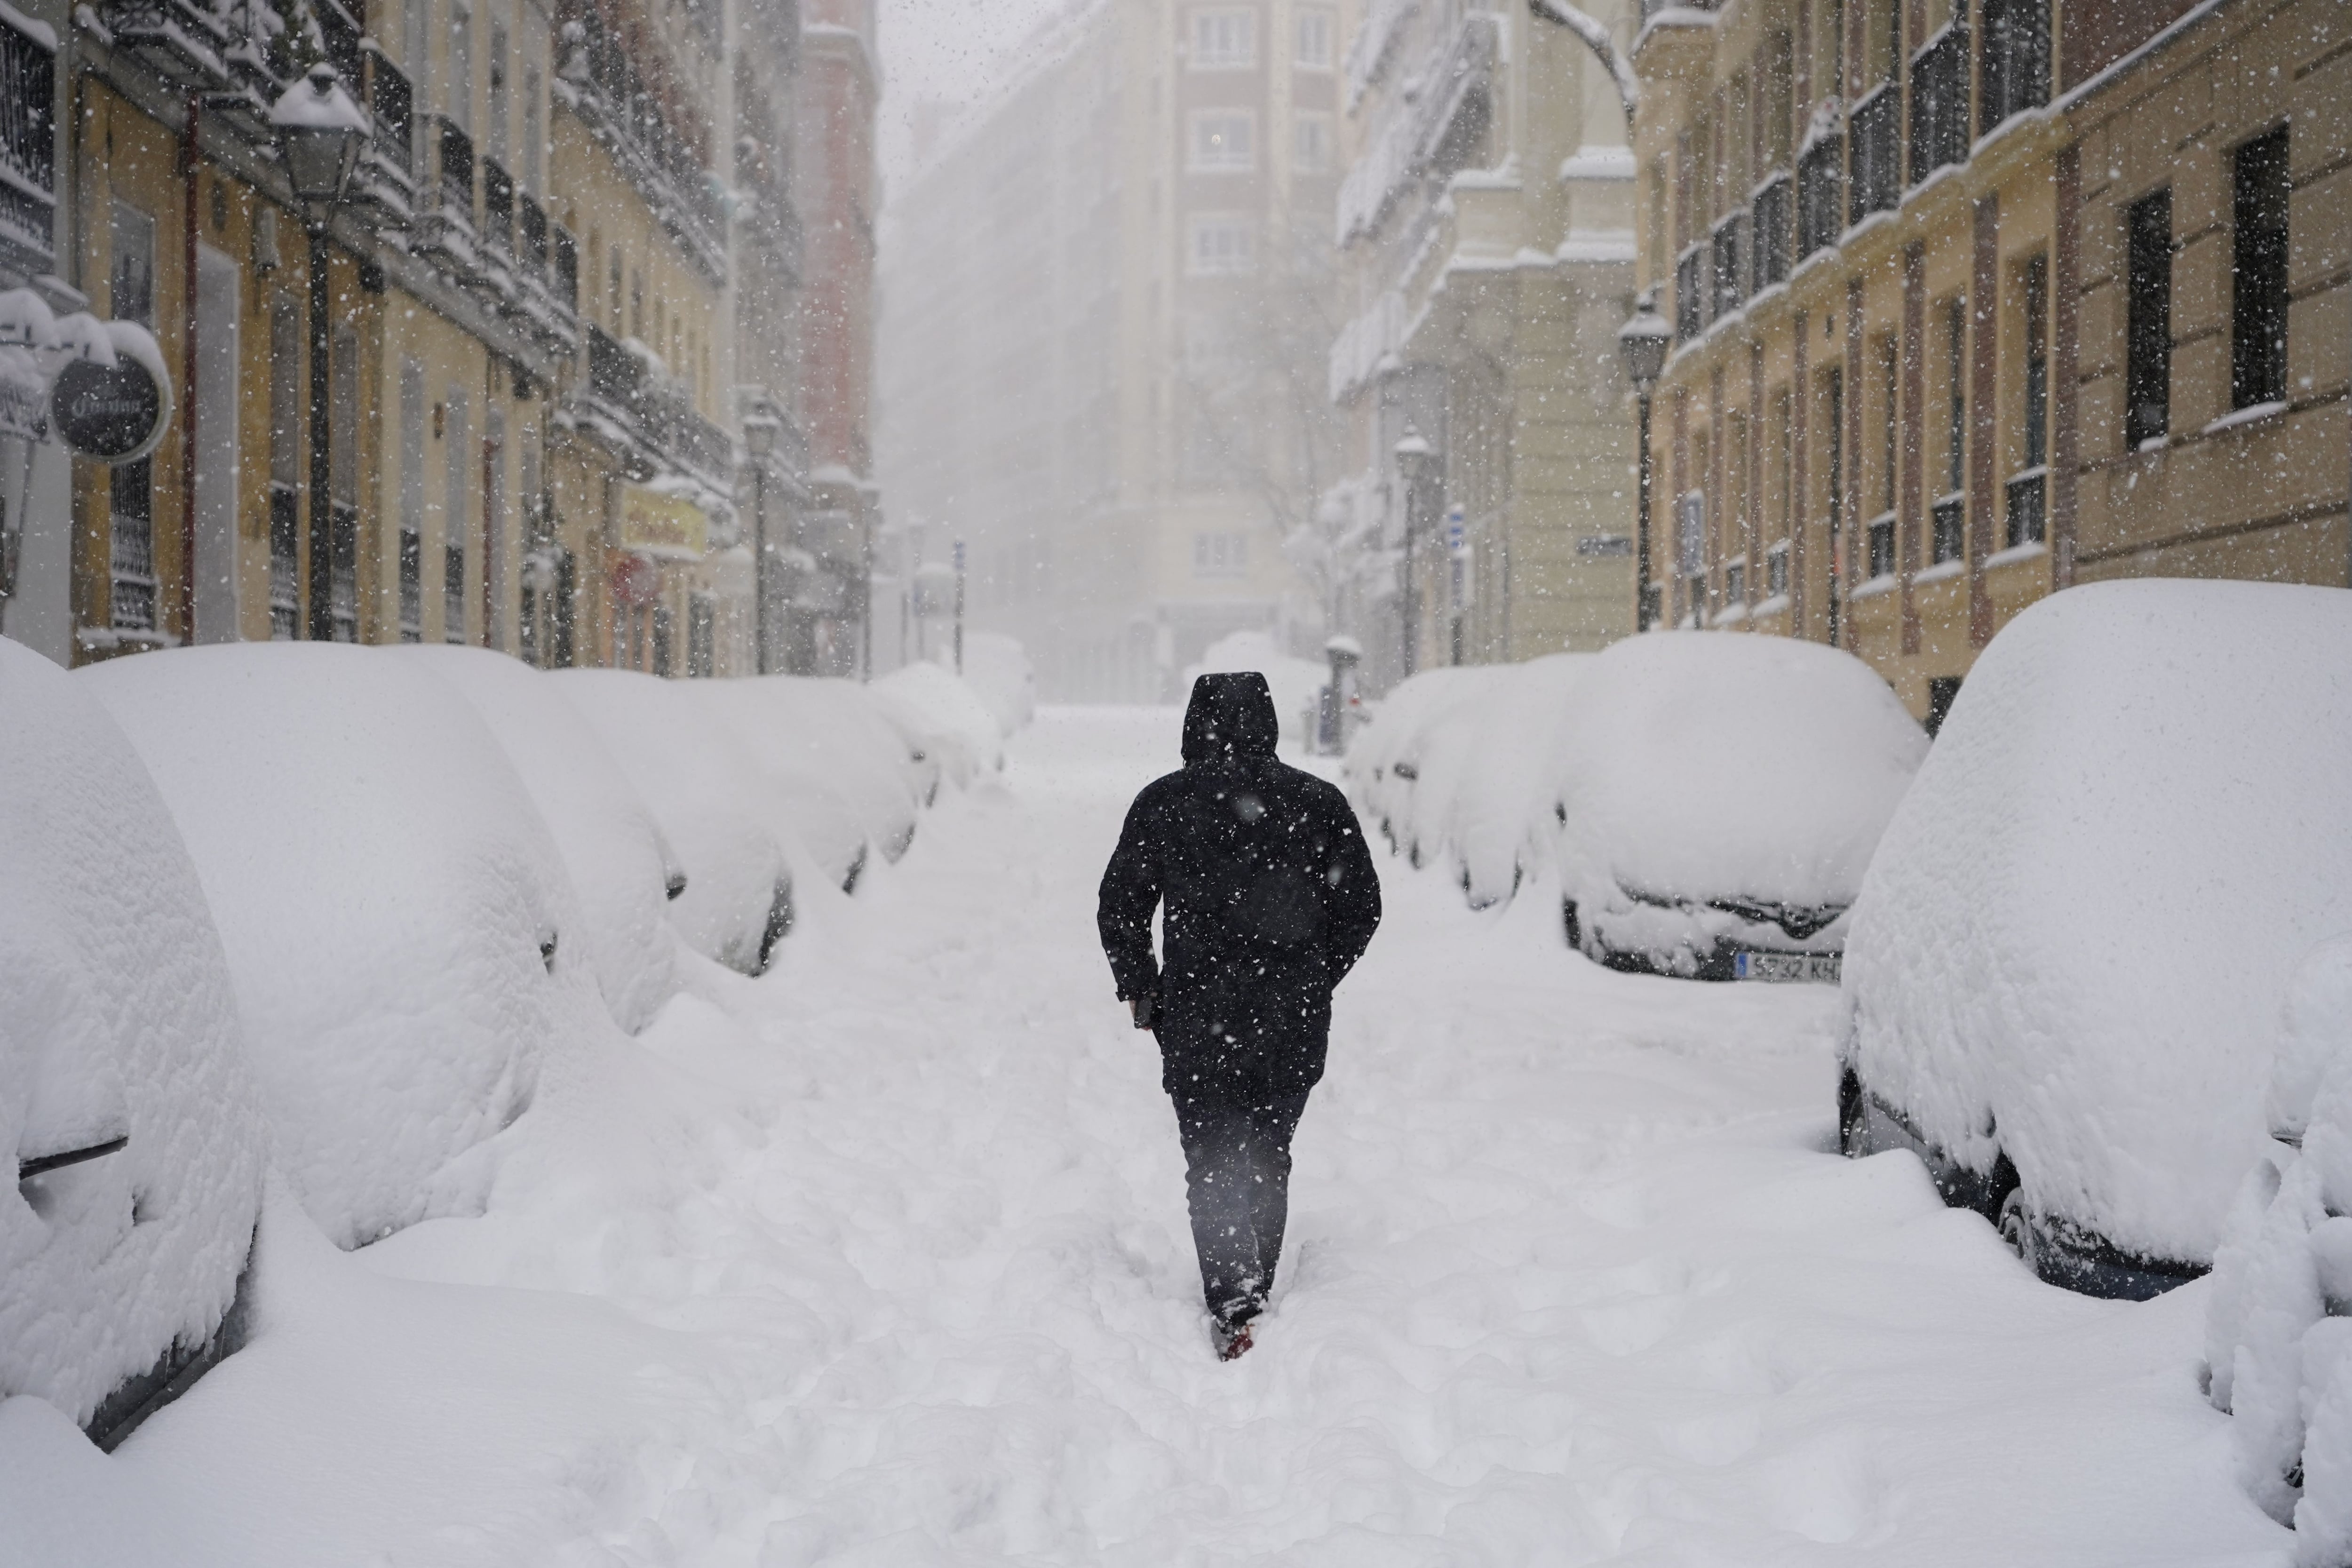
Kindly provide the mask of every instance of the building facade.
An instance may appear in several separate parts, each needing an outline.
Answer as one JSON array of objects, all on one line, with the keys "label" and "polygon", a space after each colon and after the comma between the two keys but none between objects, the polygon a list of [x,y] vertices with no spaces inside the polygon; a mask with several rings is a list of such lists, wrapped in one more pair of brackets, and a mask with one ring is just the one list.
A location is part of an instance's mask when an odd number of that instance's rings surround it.
[{"label": "building facade", "polygon": [[[1625,110],[1609,69],[1579,37],[1521,5],[1495,0],[1378,0],[1349,49],[1343,87],[1360,152],[1339,194],[1335,222],[1348,264],[1349,316],[1329,352],[1329,392],[1352,416],[1354,472],[1328,500],[1329,532],[1356,550],[1332,572],[1376,685],[1431,664],[1517,660],[1553,651],[1595,649],[1634,628],[1627,604],[1633,580],[1634,424],[1613,342],[1634,297],[1633,169]],[[1414,501],[1395,454],[1410,437],[1430,447],[1423,500]],[[1587,10],[1626,43],[1633,29],[1623,6],[1604,4]]]},{"label": "building facade", "polygon": [[1339,319],[1329,215],[1349,150],[1337,68],[1360,8],[1323,0],[1079,0],[1032,39],[1017,78],[949,132],[943,147],[894,200],[883,327],[884,459],[906,558],[942,564],[954,540],[966,542],[971,624],[1024,638],[1048,696],[1159,701],[1219,637],[1255,630],[1307,650],[1323,636],[1322,605],[1296,550],[1341,465],[1346,426],[1325,397],[1325,353]]},{"label": "building facade", "polygon": [[2034,599],[2080,582],[2130,575],[2219,576],[2339,584],[2352,581],[2347,536],[2346,249],[2352,225],[2340,105],[2352,67],[2352,24],[2339,6],[2287,0],[2056,6],[2032,0],[1745,0],[1719,10],[1658,9],[1637,44],[1643,280],[1673,317],[1677,341],[1656,395],[1660,599],[1666,622],[1803,636],[1848,647],[1880,669],[1917,715],[1938,723],[1980,647]]},{"label": "building facade", "polygon": [[[152,331],[176,403],[161,446],[135,464],[84,462],[0,407],[0,557],[9,567],[0,627],[66,663],[185,643],[278,637],[471,643],[545,665],[613,664],[677,676],[744,673],[757,665],[756,566],[744,500],[772,493],[785,511],[807,489],[799,426],[803,272],[792,153],[803,27],[795,5],[597,0],[378,0],[364,12],[333,0],[109,0],[53,19],[11,11],[0,23],[9,194],[0,213],[0,325],[82,310]],[[333,66],[368,125],[356,174],[315,247],[275,146],[270,107],[317,62]],[[740,424],[749,407],[780,411],[783,436],[748,474]],[[310,313],[312,256],[324,257],[327,311]],[[327,482],[310,482],[320,436]]]}]

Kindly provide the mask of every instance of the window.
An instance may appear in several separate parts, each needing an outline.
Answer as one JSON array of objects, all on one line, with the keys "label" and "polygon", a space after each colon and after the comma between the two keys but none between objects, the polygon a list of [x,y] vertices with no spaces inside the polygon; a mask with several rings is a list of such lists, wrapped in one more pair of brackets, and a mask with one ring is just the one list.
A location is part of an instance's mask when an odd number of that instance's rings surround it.
[{"label": "window", "polygon": [[1188,168],[1194,173],[1247,172],[1255,167],[1255,116],[1246,110],[1195,111],[1190,118]]},{"label": "window", "polygon": [[1247,274],[1255,269],[1255,228],[1248,218],[1239,216],[1202,215],[1192,218],[1188,246],[1187,272],[1193,276],[1209,276]]},{"label": "window", "polygon": [[688,596],[688,676],[691,679],[708,679],[715,677],[716,602],[709,595],[697,594]]},{"label": "window", "polygon": [[1192,15],[1191,68],[1197,70],[1247,69],[1256,63],[1255,14],[1253,10],[1234,8],[1196,10]]},{"label": "window", "polygon": [[2288,132],[2283,128],[2240,146],[2233,158],[2232,227],[2231,407],[2240,409],[2285,399],[2288,247]]},{"label": "window", "polygon": [[2046,467],[2048,453],[2048,267],[2045,256],[2036,255],[2026,265],[2021,290],[2024,317],[2024,357],[2022,468],[2006,486],[2005,543],[2011,547],[2042,542],[2046,531]]},{"label": "window", "polygon": [[537,193],[544,190],[541,172],[544,151],[544,136],[541,128],[541,77],[537,66],[532,66],[524,72],[523,139],[520,161],[522,178],[525,187]]},{"label": "window", "polygon": [[1782,540],[1770,546],[1766,554],[1766,585],[1768,595],[1776,598],[1786,596],[1790,590],[1790,549],[1788,541]]},{"label": "window", "polygon": [[509,35],[504,24],[494,20],[489,31],[489,52],[488,79],[488,138],[491,156],[502,163],[511,161],[509,142]]},{"label": "window", "polygon": [[471,132],[470,112],[472,94],[470,12],[463,5],[453,6],[449,25],[448,56],[449,67],[445,112],[460,130]]},{"label": "window", "polygon": [[2173,238],[2170,191],[2168,186],[2140,199],[2126,209],[2127,241],[2126,411],[2125,443],[2127,450],[2163,438],[2168,431],[2168,389],[2171,351],[2170,308]]},{"label": "window", "polygon": [[1300,112],[1294,118],[1293,166],[1296,172],[1304,174],[1318,174],[1328,172],[1332,159],[1332,122],[1329,115],[1317,112]]},{"label": "window", "polygon": [[398,616],[400,638],[404,643],[421,641],[423,616],[423,535],[425,503],[425,446],[426,412],[423,366],[413,359],[402,362],[398,385],[399,427],[398,519],[399,544]]},{"label": "window", "polygon": [[1895,572],[1895,520],[1890,514],[1873,521],[1867,529],[1867,580],[1876,580],[1892,576]]},{"label": "window", "polygon": [[1745,561],[1734,561],[1727,565],[1725,572],[1725,599],[1727,604],[1743,605],[1748,602]]},{"label": "window", "polygon": [[2049,58],[2048,0],[1986,0],[1982,9],[1984,34],[1980,50],[1980,79],[1979,133],[1988,132],[2015,114],[2045,103],[2048,96]]},{"label": "window", "polygon": [[1195,576],[1209,578],[1234,578],[1247,575],[1247,539],[1245,534],[1235,532],[1206,532],[1194,535],[1193,564]]},{"label": "window", "polygon": [[470,444],[467,404],[463,392],[453,389],[446,401],[445,420],[444,596],[445,642],[466,642],[466,537],[468,531],[467,496],[475,481],[468,458]]},{"label": "window", "polygon": [[303,431],[303,337],[299,309],[290,297],[279,294],[271,305],[269,390],[269,602],[272,640],[292,640],[299,636],[299,502]]},{"label": "window", "polygon": [[1944,312],[1948,374],[1948,416],[1945,434],[1947,493],[1958,493],[1965,488],[1966,426],[1966,358],[1967,338],[1966,304],[1964,298],[1956,297],[1947,302]]},{"label": "window", "polygon": [[1328,69],[1333,66],[1335,28],[1332,12],[1328,7],[1300,6],[1295,14],[1296,33],[1293,63],[1298,68]]},{"label": "window", "polygon": [[1845,466],[1844,397],[1842,371],[1833,366],[1823,373],[1821,384],[1825,444],[1824,472],[1828,542],[1827,639],[1833,647],[1842,644],[1842,551],[1843,547],[1843,507],[1846,481]]}]

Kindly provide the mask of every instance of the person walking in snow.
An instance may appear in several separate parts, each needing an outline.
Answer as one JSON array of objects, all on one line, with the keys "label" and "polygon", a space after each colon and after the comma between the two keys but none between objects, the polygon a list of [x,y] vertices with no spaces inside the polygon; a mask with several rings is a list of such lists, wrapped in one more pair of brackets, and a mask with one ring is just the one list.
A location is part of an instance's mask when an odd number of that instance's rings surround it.
[{"label": "person walking in snow", "polygon": [[[1366,950],[1382,913],[1377,871],[1351,810],[1338,788],[1277,761],[1278,720],[1263,674],[1206,674],[1196,679],[1182,728],[1182,768],[1147,785],[1133,804],[1098,891],[1098,930],[1120,999],[1130,1005],[1136,1028],[1155,1031],[1185,1156],[1191,1218],[1214,1341],[1221,1359],[1231,1360],[1251,1348],[1250,1327],[1273,1284],[1286,1226],[1291,1139],[1325,1063],[1332,991]],[[1164,904],[1161,960],[1154,962],[1151,917]]]}]

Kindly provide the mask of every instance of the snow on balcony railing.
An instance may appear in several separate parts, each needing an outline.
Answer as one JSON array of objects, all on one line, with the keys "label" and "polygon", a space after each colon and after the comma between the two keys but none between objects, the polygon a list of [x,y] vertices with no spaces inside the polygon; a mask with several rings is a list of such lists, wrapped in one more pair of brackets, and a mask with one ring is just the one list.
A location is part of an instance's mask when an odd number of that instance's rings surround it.
[{"label": "snow on balcony railing", "polygon": [[1376,230],[1417,169],[1418,126],[1416,118],[1401,110],[1385,117],[1370,142],[1342,181],[1337,199],[1337,240],[1342,247]]},{"label": "snow on balcony railing", "polygon": [[1438,36],[1424,66],[1414,73],[1414,83],[1389,103],[1365,151],[1343,179],[1337,201],[1337,238],[1341,247],[1376,231],[1405,188],[1444,148],[1450,130],[1469,102],[1485,91],[1499,52],[1499,17],[1483,7],[1458,9],[1450,26]]},{"label": "snow on balcony railing", "polygon": [[1407,22],[1419,11],[1421,0],[1376,0],[1349,52],[1346,66],[1349,108],[1351,111],[1369,89],[1380,80]]},{"label": "snow on balcony railing", "polygon": [[1406,309],[1402,294],[1392,289],[1383,293],[1371,308],[1347,323],[1329,352],[1328,378],[1328,394],[1334,404],[1345,401],[1377,375],[1383,362],[1400,352],[1404,333]]}]

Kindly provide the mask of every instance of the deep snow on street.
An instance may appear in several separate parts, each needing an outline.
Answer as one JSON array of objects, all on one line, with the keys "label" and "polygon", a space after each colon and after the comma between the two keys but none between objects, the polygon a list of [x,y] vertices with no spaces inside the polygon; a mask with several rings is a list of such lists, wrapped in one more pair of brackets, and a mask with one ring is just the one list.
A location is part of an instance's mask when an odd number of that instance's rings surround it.
[{"label": "deep snow on street", "polygon": [[1338,999],[1329,1072],[1299,1132],[1289,1253],[1255,1353],[1227,1367],[1211,1358],[1184,1217],[1181,1161],[1152,1050],[1116,1005],[1093,930],[1094,886],[1133,789],[1174,763],[1175,713],[1051,711],[1018,741],[1005,777],[941,799],[907,857],[791,940],[779,971],[756,983],[711,969],[640,1039],[596,1044],[551,1067],[535,1108],[511,1129],[488,1215],[428,1222],[346,1258],[279,1198],[266,1226],[256,1342],[103,1461],[33,1400],[0,1405],[0,1561],[276,1564],[1330,1563],[2284,1563],[2290,1541],[2233,1484],[2225,1425],[2197,1387],[2204,1285],[2140,1306],[2089,1301],[2035,1282],[1978,1217],[1944,1209],[1910,1156],[1832,1156],[1833,992],[1701,984],[1605,973],[1564,949],[1550,890],[1531,885],[1507,911],[1473,915],[1444,879],[1382,856],[1390,919]]}]

